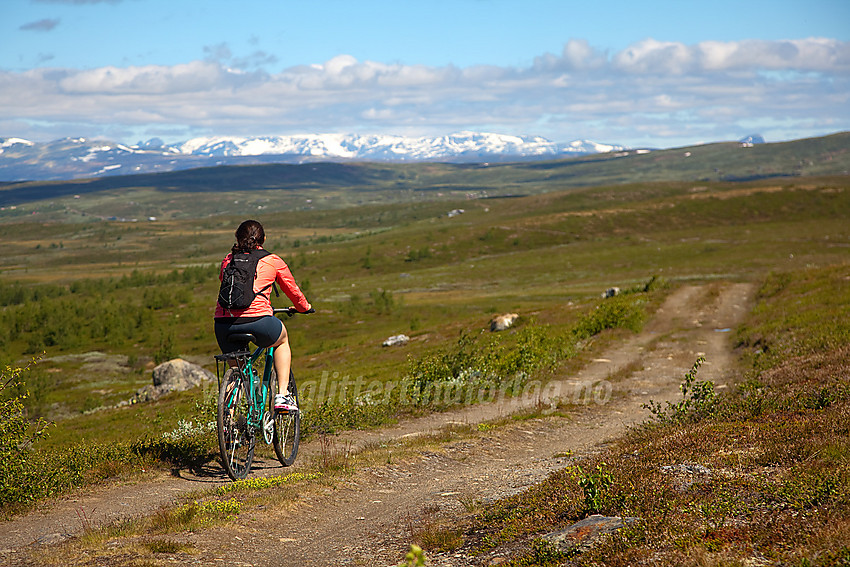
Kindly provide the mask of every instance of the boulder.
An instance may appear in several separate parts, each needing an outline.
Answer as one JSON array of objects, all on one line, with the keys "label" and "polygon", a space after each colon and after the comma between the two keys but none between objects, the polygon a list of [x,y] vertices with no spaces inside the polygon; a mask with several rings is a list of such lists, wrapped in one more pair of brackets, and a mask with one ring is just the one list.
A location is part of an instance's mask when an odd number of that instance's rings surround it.
[{"label": "boulder", "polygon": [[158,365],[153,370],[153,384],[140,389],[136,395],[136,401],[145,401],[154,400],[169,392],[182,391],[195,387],[206,381],[215,379],[215,375],[200,366],[178,358]]},{"label": "boulder", "polygon": [[400,335],[395,335],[388,338],[381,345],[385,347],[394,346],[401,346],[407,344],[410,340],[408,336],[403,334],[398,334]]},{"label": "boulder", "polygon": [[608,298],[617,296],[620,292],[620,288],[616,287],[611,287],[606,290],[602,293],[602,297],[604,298]]},{"label": "boulder", "polygon": [[581,552],[587,551],[602,538],[619,530],[625,526],[640,519],[633,517],[611,517],[600,515],[592,515],[560,531],[544,534],[543,539],[551,543],[566,552],[574,550]]},{"label": "boulder", "polygon": [[513,325],[519,317],[519,315],[515,313],[510,313],[493,317],[490,322],[490,331],[495,332],[504,331]]}]

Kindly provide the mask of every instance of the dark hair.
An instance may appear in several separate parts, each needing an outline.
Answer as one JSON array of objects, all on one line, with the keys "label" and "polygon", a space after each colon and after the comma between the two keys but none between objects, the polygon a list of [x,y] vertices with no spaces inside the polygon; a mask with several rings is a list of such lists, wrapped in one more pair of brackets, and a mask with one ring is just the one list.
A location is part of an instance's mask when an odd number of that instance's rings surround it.
[{"label": "dark hair", "polygon": [[245,252],[249,252],[260,246],[264,243],[265,237],[264,230],[261,224],[255,220],[246,220],[240,224],[235,233],[236,238],[236,242],[231,249],[232,253]]}]

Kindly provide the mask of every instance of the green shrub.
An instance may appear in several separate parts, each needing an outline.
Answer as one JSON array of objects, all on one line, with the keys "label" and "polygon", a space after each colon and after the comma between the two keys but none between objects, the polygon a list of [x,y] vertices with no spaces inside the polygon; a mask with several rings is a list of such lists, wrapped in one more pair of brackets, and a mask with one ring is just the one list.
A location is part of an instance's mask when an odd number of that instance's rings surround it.
[{"label": "green shrub", "polygon": [[541,538],[535,538],[531,543],[531,548],[526,554],[508,563],[509,567],[545,567],[563,565],[565,560],[569,558],[571,554],[563,551],[555,545]]},{"label": "green shrub", "polygon": [[61,450],[45,451],[29,451],[25,454],[20,453],[0,464],[0,485],[2,489],[0,496],[0,506],[7,511],[52,495],[64,492],[76,486],[94,482],[124,473],[128,465],[139,462],[123,444],[82,444]]},{"label": "green shrub", "polygon": [[157,553],[171,554],[186,550],[191,549],[191,545],[168,539],[155,539],[144,542],[144,545],[149,551],[156,554]]},{"label": "green shrub", "polygon": [[605,462],[596,464],[595,469],[587,472],[579,465],[574,467],[573,472],[584,495],[584,509],[586,513],[591,514],[600,513],[609,499],[609,492],[613,479],[613,475],[607,470],[607,466]]},{"label": "green shrub", "polygon": [[430,384],[449,382],[465,375],[479,377],[491,377],[494,373],[494,360],[498,346],[498,341],[494,338],[483,349],[480,344],[480,335],[476,337],[468,333],[462,333],[456,342],[451,346],[411,360],[409,373],[411,377],[415,394],[422,394]]},{"label": "green shrub", "polygon": [[680,387],[683,399],[676,403],[666,402],[666,408],[659,403],[652,400],[647,404],[642,404],[642,408],[650,410],[655,420],[662,423],[677,423],[690,420],[697,420],[710,414],[717,406],[718,401],[713,382],[709,381],[696,381],[697,371],[705,361],[705,357],[700,356],[689,371],[685,375]]},{"label": "green shrub", "polygon": [[306,438],[315,435],[332,434],[344,429],[360,429],[379,425],[388,422],[392,415],[399,409],[395,404],[385,403],[368,403],[358,400],[347,398],[343,400],[333,400],[327,399],[317,404],[308,412],[304,413],[301,426],[302,436]]},{"label": "green shrub", "polygon": [[[146,439],[132,443],[82,443],[68,447],[39,450],[37,441],[47,436],[48,423],[41,419],[32,422],[27,417],[24,406],[26,392],[23,388],[22,375],[29,370],[5,366],[0,384],[0,509],[9,512],[36,501],[75,487],[150,467],[156,461],[171,467],[198,467],[214,458],[217,454],[214,430],[205,421],[202,427],[191,427],[189,422],[158,439]],[[208,417],[207,405],[201,404],[198,408],[200,418]]]},{"label": "green shrub", "polygon": [[455,344],[427,355],[411,360],[409,375],[412,381],[414,395],[422,395],[431,385],[454,386],[466,388],[470,385],[486,386],[491,385],[501,386],[509,383],[520,388],[533,373],[548,368],[575,354],[575,345],[569,336],[558,332],[550,327],[532,323],[515,331],[510,339],[503,340],[499,335],[487,335],[483,332],[477,335],[465,333],[460,336]]},{"label": "green shrub", "polygon": [[23,401],[27,398],[26,391],[18,393],[22,387],[21,376],[27,369],[5,366],[0,373],[0,504],[11,502],[24,502],[31,499],[31,494],[35,487],[29,486],[25,479],[36,466],[31,447],[34,442],[47,435],[47,422],[41,419],[32,424],[26,417]]},{"label": "green shrub", "polygon": [[216,494],[223,495],[232,492],[238,492],[256,490],[262,490],[286,485],[302,481],[313,480],[323,477],[322,473],[316,472],[312,473],[302,472],[289,473],[291,474],[266,477],[255,477],[239,480],[219,486],[216,490]]},{"label": "green shrub", "polygon": [[397,302],[390,291],[381,289],[377,289],[370,292],[370,295],[374,309],[378,314],[388,314],[393,312],[397,306]]},{"label": "green shrub", "polygon": [[426,556],[422,548],[414,544],[411,544],[410,549],[406,555],[404,561],[398,565],[401,567],[418,567],[426,565]]},{"label": "green shrub", "polygon": [[169,329],[165,331],[161,331],[160,334],[159,348],[154,355],[154,361],[157,365],[176,358],[178,354],[175,344],[175,339],[173,331]]},{"label": "green shrub", "polygon": [[181,468],[186,467],[195,470],[216,457],[218,449],[214,424],[206,423],[199,423],[195,425],[190,421],[180,421],[176,430],[164,434],[161,438],[139,440],[129,445],[129,451],[141,460],[154,460],[159,461],[173,468]]},{"label": "green shrub", "polygon": [[523,373],[530,374],[538,370],[550,367],[575,354],[575,345],[568,336],[558,332],[550,327],[532,324],[522,328],[516,332],[514,345],[503,347],[493,362],[498,375],[508,377]]},{"label": "green shrub", "polygon": [[598,334],[607,329],[622,328],[637,332],[642,328],[645,318],[645,299],[635,294],[624,294],[603,300],[593,311],[583,317],[572,331],[578,340],[583,340]]}]

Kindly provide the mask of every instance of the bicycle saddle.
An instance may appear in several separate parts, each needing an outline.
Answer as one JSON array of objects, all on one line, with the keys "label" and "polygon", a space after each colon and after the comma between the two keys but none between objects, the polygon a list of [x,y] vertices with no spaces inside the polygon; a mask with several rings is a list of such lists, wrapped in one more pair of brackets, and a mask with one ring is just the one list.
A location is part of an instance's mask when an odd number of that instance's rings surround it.
[{"label": "bicycle saddle", "polygon": [[234,343],[244,343],[255,342],[255,338],[253,334],[247,333],[237,333],[228,335],[228,340]]}]

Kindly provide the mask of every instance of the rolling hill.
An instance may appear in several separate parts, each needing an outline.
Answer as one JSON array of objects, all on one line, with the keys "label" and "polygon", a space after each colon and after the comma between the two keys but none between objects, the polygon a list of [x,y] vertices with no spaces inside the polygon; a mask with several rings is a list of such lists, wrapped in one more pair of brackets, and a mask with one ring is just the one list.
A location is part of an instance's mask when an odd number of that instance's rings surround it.
[{"label": "rolling hill", "polygon": [[[850,170],[850,132],[830,136],[780,143],[753,145],[731,142],[648,152],[644,150],[596,154],[576,158],[529,162],[458,164],[434,163],[397,164],[381,163],[346,163],[276,164],[210,167],[171,172],[67,181],[14,183],[0,186],[0,221],[36,211],[73,217],[75,211],[104,218],[126,218],[206,216],[233,211],[234,200],[241,207],[271,211],[342,207],[361,204],[541,193],[578,187],[671,181],[702,182],[740,181],[818,175],[847,175]],[[201,201],[196,194],[206,193]]]}]

